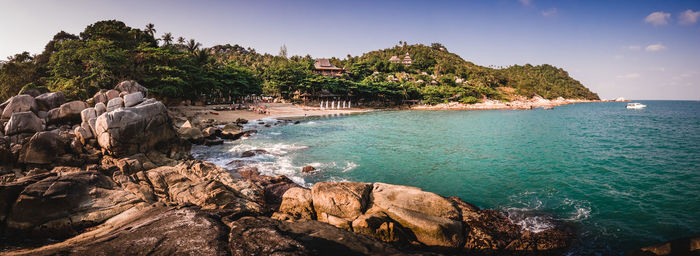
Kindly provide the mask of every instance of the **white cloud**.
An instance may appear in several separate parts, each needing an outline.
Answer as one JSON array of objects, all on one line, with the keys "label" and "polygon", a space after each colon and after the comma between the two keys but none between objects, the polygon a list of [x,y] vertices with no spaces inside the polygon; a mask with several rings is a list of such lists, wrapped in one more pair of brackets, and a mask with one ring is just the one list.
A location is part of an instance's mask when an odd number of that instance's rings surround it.
[{"label": "white cloud", "polygon": [[667,13],[659,11],[658,12],[654,12],[650,14],[645,18],[645,22],[649,23],[655,26],[666,25],[670,19],[671,15],[670,13]]},{"label": "white cloud", "polygon": [[696,12],[689,9],[680,14],[679,23],[681,24],[688,25],[695,24],[698,20],[700,17],[700,11],[696,11]]},{"label": "white cloud", "polygon": [[632,45],[625,47],[625,48],[629,50],[636,51],[641,50],[641,46],[637,45]]},{"label": "white cloud", "polygon": [[518,0],[519,2],[525,6],[530,6],[532,4],[532,0]]},{"label": "white cloud", "polygon": [[640,74],[638,73],[629,73],[631,74],[619,75],[618,74],[617,78],[626,79],[635,79],[640,77]]},{"label": "white cloud", "polygon": [[645,51],[649,52],[653,52],[665,50],[667,49],[667,47],[660,43],[655,44],[649,45],[645,48]]},{"label": "white cloud", "polygon": [[546,17],[553,16],[557,14],[558,12],[557,8],[549,8],[551,9],[541,11],[541,14]]}]

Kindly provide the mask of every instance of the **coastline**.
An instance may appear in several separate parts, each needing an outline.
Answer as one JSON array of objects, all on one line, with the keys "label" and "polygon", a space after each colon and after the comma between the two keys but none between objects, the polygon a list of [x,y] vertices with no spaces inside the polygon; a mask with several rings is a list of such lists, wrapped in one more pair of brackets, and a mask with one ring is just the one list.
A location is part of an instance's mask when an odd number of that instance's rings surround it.
[{"label": "coastline", "polygon": [[186,106],[168,107],[172,111],[179,112],[181,117],[184,117],[191,121],[198,122],[205,122],[221,124],[235,123],[239,118],[249,120],[276,119],[298,119],[308,117],[317,117],[363,113],[384,110],[526,110],[538,108],[551,108],[564,105],[583,103],[590,103],[611,102],[613,101],[598,100],[562,99],[552,100],[548,100],[536,97],[530,100],[520,100],[509,102],[503,102],[496,100],[486,100],[482,103],[468,104],[464,104],[456,102],[444,103],[433,105],[415,105],[407,107],[375,108],[324,109],[288,103],[265,103],[259,104],[267,109],[267,113],[263,114],[248,110],[216,110],[230,105]]}]

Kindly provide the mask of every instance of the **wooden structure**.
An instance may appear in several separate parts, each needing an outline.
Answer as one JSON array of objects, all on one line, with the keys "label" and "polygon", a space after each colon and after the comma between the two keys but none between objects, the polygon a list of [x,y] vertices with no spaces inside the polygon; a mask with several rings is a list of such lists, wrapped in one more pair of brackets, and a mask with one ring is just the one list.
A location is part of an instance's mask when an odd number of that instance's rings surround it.
[{"label": "wooden structure", "polygon": [[412,64],[412,60],[408,52],[402,59],[394,55],[389,60],[389,62],[394,63],[401,63],[407,66]]},{"label": "wooden structure", "polygon": [[346,71],[342,68],[337,67],[332,64],[329,59],[316,59],[314,65],[314,73],[319,74],[326,76],[341,76]]}]

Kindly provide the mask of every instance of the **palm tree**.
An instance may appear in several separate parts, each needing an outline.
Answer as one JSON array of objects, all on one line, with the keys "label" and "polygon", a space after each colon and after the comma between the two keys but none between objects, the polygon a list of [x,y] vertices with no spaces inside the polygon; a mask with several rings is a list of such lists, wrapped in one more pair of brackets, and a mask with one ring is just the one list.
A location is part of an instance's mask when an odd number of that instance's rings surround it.
[{"label": "palm tree", "polygon": [[154,24],[150,23],[149,23],[146,25],[145,32],[149,34],[153,37],[156,31],[155,27],[154,29]]},{"label": "palm tree", "polygon": [[194,53],[197,49],[198,50],[201,45],[200,43],[195,41],[194,39],[190,39],[190,42],[189,40],[186,47],[190,53]]},{"label": "palm tree", "polygon": [[168,33],[165,33],[162,37],[162,39],[164,43],[164,45],[170,45],[172,43],[173,39],[172,35],[169,31]]},{"label": "palm tree", "polygon": [[183,44],[185,43],[185,38],[183,37],[178,37],[177,42],[182,45]]}]

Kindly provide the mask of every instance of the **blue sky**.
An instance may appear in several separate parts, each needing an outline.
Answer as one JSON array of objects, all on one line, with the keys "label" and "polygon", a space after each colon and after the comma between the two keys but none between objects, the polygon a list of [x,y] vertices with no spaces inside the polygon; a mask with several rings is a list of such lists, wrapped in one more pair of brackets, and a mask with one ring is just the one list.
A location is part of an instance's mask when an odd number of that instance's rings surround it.
[{"label": "blue sky", "polygon": [[14,1],[0,0],[0,56],[5,57],[24,51],[39,53],[47,41],[59,30],[77,34],[94,21],[117,18],[134,27],[144,27],[148,22],[155,23],[158,35],[167,32],[201,41],[204,46],[229,43],[252,47],[261,52],[277,53],[282,44],[286,45],[290,54],[309,55],[316,57],[342,57],[393,46],[399,41],[428,44],[439,41],[451,51],[479,65],[550,64],[564,68],[575,78],[604,98],[625,97],[633,99],[685,99],[700,100],[700,1],[580,1],[568,0],[554,1],[532,0],[426,1],[179,1],[69,1]]}]

